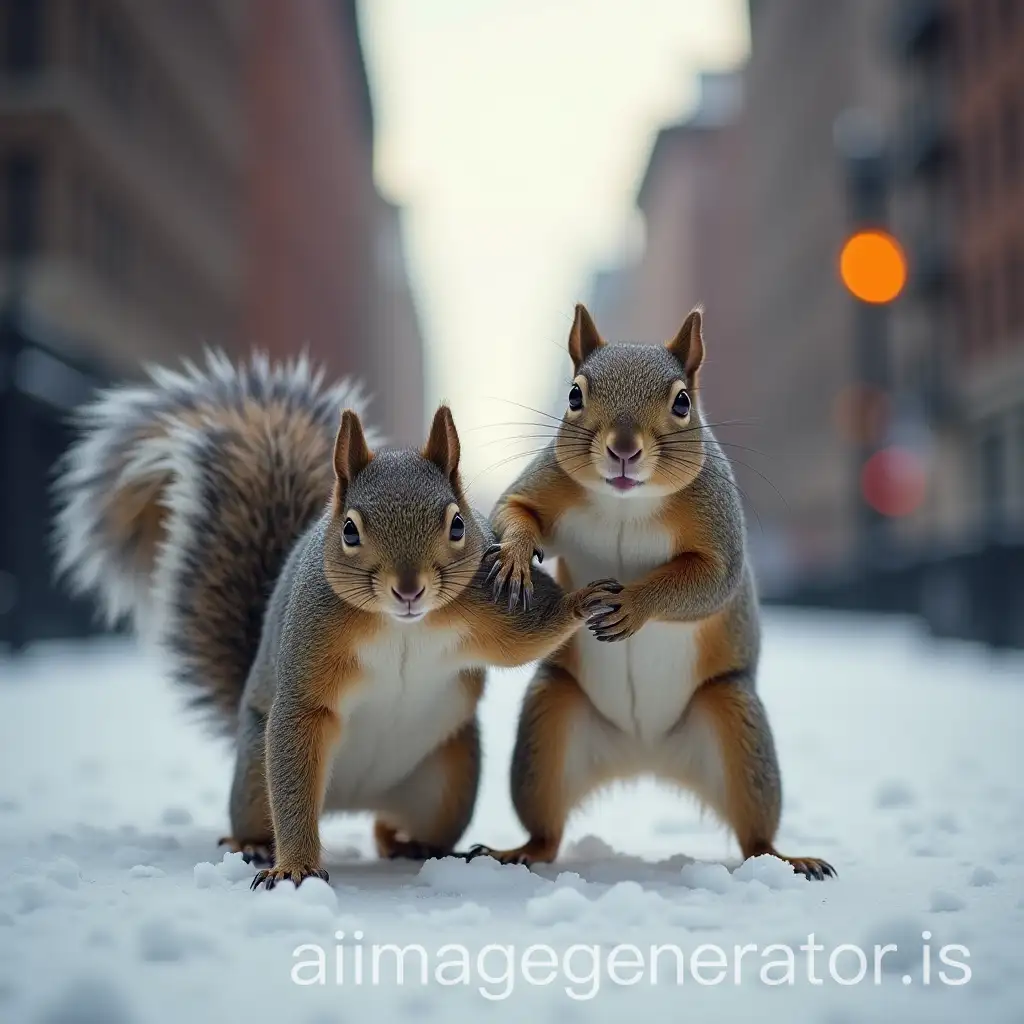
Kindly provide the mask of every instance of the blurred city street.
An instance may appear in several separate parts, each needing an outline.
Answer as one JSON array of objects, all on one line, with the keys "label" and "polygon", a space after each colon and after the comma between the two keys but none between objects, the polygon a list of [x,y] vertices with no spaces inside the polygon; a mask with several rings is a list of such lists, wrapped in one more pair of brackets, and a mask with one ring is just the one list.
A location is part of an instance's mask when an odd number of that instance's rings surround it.
[{"label": "blurred city street", "polygon": [[[377,1021],[747,1021],[837,1024],[1024,1022],[1024,788],[1024,0],[0,0],[0,1024],[206,1024]],[[168,679],[167,664],[56,572],[56,482],[77,491],[60,524],[87,591],[101,574],[119,599],[183,578],[182,605],[230,651],[253,648],[264,612],[221,583],[190,590],[204,569],[237,569],[261,600],[279,544],[266,536],[296,488],[274,484],[233,518],[218,485],[198,498],[197,438],[224,425],[190,392],[173,431],[147,396],[108,405],[108,425],[133,435],[112,458],[87,443],[69,470],[80,410],[101,392],[146,381],[148,369],[265,356],[279,364],[306,354],[330,382],[347,379],[367,396],[367,432],[421,450],[438,403],[448,403],[460,438],[458,497],[484,513],[559,430],[601,460],[612,451],[575,421],[568,337],[583,302],[605,341],[664,345],[699,304],[703,363],[668,363],[697,415],[627,458],[701,450],[708,430],[719,445],[698,473],[716,499],[672,533],[669,502],[646,524],[672,548],[671,563],[747,563],[763,605],[765,645],[759,684],[779,747],[785,804],[779,849],[833,862],[839,878],[810,884],[773,858],[749,859],[686,797],[646,780],[601,791],[572,821],[557,864],[531,871],[490,861],[379,862],[366,815],[324,823],[330,881],[249,893],[253,869],[222,849],[233,744],[206,735]],[[524,841],[507,780],[528,669],[492,672],[484,705],[484,779],[466,842],[511,847]],[[360,962],[376,944],[422,944],[431,982],[385,977],[303,985],[291,973],[303,943]],[[673,646],[665,666],[715,648],[721,603]],[[821,942],[816,969],[798,952],[792,981],[759,973],[770,947],[798,948]],[[558,964],[548,985],[500,962],[544,943]],[[278,416],[276,383],[266,440],[275,469],[318,477],[274,448],[296,423]],[[644,953],[635,984],[618,979],[606,955],[624,943]],[[432,972],[443,947],[464,946],[471,966],[455,983]],[[742,503],[746,542],[705,553],[712,525],[737,527]],[[651,970],[655,943],[679,946],[689,973]],[[727,962],[718,984],[688,970],[701,948]],[[576,501],[567,463],[549,502],[556,518]],[[757,769],[727,788],[773,793],[774,772]],[[338,464],[325,461],[311,508],[322,510]],[[193,542],[215,521],[228,537],[213,554]],[[226,683],[219,665],[187,668],[206,689]],[[600,946],[591,980],[568,960]],[[333,438],[342,388],[320,410]],[[679,418],[653,385],[647,405]],[[632,720],[637,723],[634,663],[627,654]],[[674,738],[675,711],[655,723]]]},{"label": "blurred city street", "polygon": [[[772,1020],[1017,1023],[1023,1004],[1017,942],[1024,922],[1024,805],[1019,782],[1024,661],[957,643],[933,645],[906,623],[781,612],[770,617],[761,687],[777,734],[786,792],[781,849],[831,859],[840,877],[818,884],[795,877],[782,863],[750,863],[730,877],[737,853],[685,797],[643,782],[601,796],[575,819],[560,863],[537,871],[485,862],[431,861],[423,867],[373,861],[367,819],[335,818],[325,828],[331,883],[251,893],[252,869],[219,850],[230,767],[225,748],[190,723],[158,662],[117,643],[37,651],[19,664],[0,663],[0,982],[0,1020],[89,1021],[120,1024],[278,1017],[311,1024],[341,1019],[498,1020],[620,1020],[625,1008],[658,1022],[685,1011],[703,1021],[736,1021],[772,1008]],[[602,975],[599,994],[582,1003],[565,992],[590,992],[583,961],[547,986],[517,976],[506,995],[498,953],[477,972],[476,957],[489,945],[547,943],[561,956],[574,944],[675,944],[688,954],[706,942],[727,949],[753,943],[741,978],[706,986],[674,975],[625,987]],[[412,965],[404,982],[357,983],[296,986],[290,979],[296,946],[336,942],[351,953],[357,944],[421,944],[431,956],[447,943],[469,948],[476,972],[462,985],[425,984]],[[469,840],[511,844],[520,835],[506,793],[514,713],[529,671],[493,672],[483,710],[487,772]],[[822,946],[814,985],[801,961],[795,982],[772,989],[758,978],[762,950],[771,943],[805,944],[811,932]],[[843,987],[827,971],[829,952],[846,943],[866,949],[892,943],[881,974]],[[939,960],[939,949],[964,946],[971,979]],[[840,979],[858,975],[857,960],[848,951],[835,962]],[[922,949],[932,946],[928,983]]]}]

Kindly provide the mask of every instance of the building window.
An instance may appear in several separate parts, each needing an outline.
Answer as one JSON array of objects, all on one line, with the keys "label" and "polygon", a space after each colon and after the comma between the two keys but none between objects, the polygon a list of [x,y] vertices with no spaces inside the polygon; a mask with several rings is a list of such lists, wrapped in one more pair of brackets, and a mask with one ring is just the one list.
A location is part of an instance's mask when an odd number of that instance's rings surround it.
[{"label": "building window", "polygon": [[1024,247],[1018,242],[1009,247],[1005,264],[1004,281],[1004,298],[1006,306],[1006,324],[1009,332],[1018,331],[1024,333]]},{"label": "building window", "polygon": [[97,245],[96,254],[97,264],[112,282],[118,284],[126,284],[130,260],[130,240],[126,222],[115,202],[101,201],[97,208]]},{"label": "building window", "polygon": [[981,121],[976,124],[974,137],[973,182],[973,190],[974,196],[973,207],[978,210],[985,209],[992,191],[992,163],[990,157],[988,125],[986,121]]},{"label": "building window", "polygon": [[1022,147],[1024,147],[1024,113],[1018,96],[1006,96],[1003,102],[1002,119],[1002,135],[1003,175],[1008,191],[1017,186],[1022,166]]},{"label": "building window", "polygon": [[989,7],[987,3],[976,1],[968,5],[970,11],[969,31],[970,29],[972,55],[971,66],[979,69],[988,57],[989,29],[988,21]]},{"label": "building window", "polygon": [[990,534],[1000,532],[1005,522],[1006,494],[1006,446],[1003,432],[996,423],[982,436],[980,453],[982,518],[986,531]]},{"label": "building window", "polygon": [[981,352],[991,351],[994,331],[994,291],[992,278],[986,266],[979,271],[975,313],[978,338],[977,349]]},{"label": "building window", "polygon": [[42,66],[44,46],[44,21],[45,5],[42,0],[6,0],[3,5],[4,39],[3,49],[4,67],[9,73],[17,75],[31,74]]},{"label": "building window", "polygon": [[84,66],[99,90],[111,105],[125,115],[133,114],[138,91],[138,68],[136,54],[120,20],[108,9],[109,5],[91,0],[80,0],[76,10],[80,19],[79,40]]},{"label": "building window", "polygon": [[1017,28],[1021,20],[1022,0],[998,0],[999,26],[1002,33],[1009,33]]},{"label": "building window", "polygon": [[24,258],[32,254],[38,244],[40,176],[39,160],[30,154],[7,157],[3,166],[4,231],[3,251],[9,258]]}]

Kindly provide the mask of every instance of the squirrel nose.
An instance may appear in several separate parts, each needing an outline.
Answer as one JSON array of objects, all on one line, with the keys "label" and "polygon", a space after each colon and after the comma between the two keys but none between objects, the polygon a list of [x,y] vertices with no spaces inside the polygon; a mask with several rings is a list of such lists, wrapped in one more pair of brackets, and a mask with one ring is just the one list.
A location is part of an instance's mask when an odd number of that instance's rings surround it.
[{"label": "squirrel nose", "polygon": [[616,438],[607,444],[606,449],[612,459],[624,462],[634,462],[639,459],[643,451],[642,444],[637,442],[634,438],[625,439],[621,438]]},{"label": "squirrel nose", "polygon": [[412,603],[419,599],[425,592],[425,586],[420,586],[418,590],[415,589],[415,585],[410,586],[401,584],[400,588],[391,587],[392,594],[400,601]]}]

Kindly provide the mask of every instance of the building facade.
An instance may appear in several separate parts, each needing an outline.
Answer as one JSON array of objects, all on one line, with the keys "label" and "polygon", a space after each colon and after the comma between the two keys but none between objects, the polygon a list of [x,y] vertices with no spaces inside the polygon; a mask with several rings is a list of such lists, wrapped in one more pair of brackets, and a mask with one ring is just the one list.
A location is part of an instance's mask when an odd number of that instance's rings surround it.
[{"label": "building facade", "polygon": [[[10,0],[0,8],[0,188],[0,297],[16,284],[27,307],[108,366],[111,376],[137,373],[140,361],[197,355],[206,344],[241,353],[255,347],[280,357],[306,350],[333,373],[359,375],[373,392],[386,395],[392,382],[381,368],[422,361],[422,342],[409,292],[396,212],[377,194],[373,178],[373,117],[354,0],[225,0],[183,5],[170,0]],[[422,399],[412,392],[375,410],[383,428],[397,437],[417,436],[424,426]],[[384,238],[399,262],[379,258]],[[394,301],[406,303],[399,315],[386,308]]]},{"label": "building facade", "polygon": [[0,86],[0,167],[2,171],[2,295],[19,276],[25,302],[32,310],[105,359],[113,372],[134,372],[140,358],[196,353],[204,341],[231,345],[237,342],[243,267],[240,228],[244,211],[239,199],[246,155],[239,70],[244,49],[244,28],[238,3],[216,2],[190,7],[188,17],[173,3],[120,4],[108,0],[12,0],[2,6],[3,46]]},{"label": "building facade", "polygon": [[370,415],[392,440],[423,441],[423,345],[402,247],[400,212],[378,194],[373,179],[373,117],[354,0],[201,0],[6,0],[0,7],[0,450],[0,643],[82,631],[86,617],[51,584],[49,537],[51,466],[69,441],[67,414],[99,384],[140,375],[143,364],[198,357],[207,345],[241,357],[254,347],[281,358],[306,351],[332,375],[358,376],[377,398]]},{"label": "building facade", "polygon": [[[660,132],[637,200],[647,228],[643,255],[632,264],[606,269],[594,279],[595,306],[617,335],[664,338],[679,305],[700,299],[707,305],[708,365],[703,384],[713,419],[743,420],[742,428],[725,432],[751,514],[751,542],[764,594],[783,599],[922,613],[935,629],[999,642],[1024,642],[1024,568],[1024,236],[1024,5],[1017,0],[835,0],[824,6],[801,0],[750,0],[751,55],[742,73],[742,112],[708,124],[718,77],[705,80],[707,94],[690,121]],[[889,230],[904,251],[909,278],[895,303],[875,307],[854,298],[840,279],[840,252],[851,232],[865,227]]]}]

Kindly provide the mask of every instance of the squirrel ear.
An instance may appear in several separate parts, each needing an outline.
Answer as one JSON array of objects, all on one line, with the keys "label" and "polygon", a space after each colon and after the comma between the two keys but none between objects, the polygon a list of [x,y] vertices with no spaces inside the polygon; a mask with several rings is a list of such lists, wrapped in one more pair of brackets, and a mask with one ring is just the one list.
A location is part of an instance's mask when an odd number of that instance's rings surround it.
[{"label": "squirrel ear", "polygon": [[590,314],[582,303],[577,303],[575,307],[575,315],[569,338],[569,352],[574,365],[574,369],[578,370],[580,366],[594,350],[605,346],[605,342],[600,335]]},{"label": "squirrel ear", "polygon": [[423,457],[437,465],[453,482],[458,472],[461,448],[451,411],[447,405],[441,404],[435,414],[427,442],[422,452]]},{"label": "squirrel ear", "polygon": [[359,417],[352,409],[346,409],[342,414],[341,421],[334,448],[334,467],[338,482],[348,484],[372,460],[372,454],[368,448]]},{"label": "squirrel ear", "polygon": [[676,337],[665,346],[681,363],[687,377],[694,375],[701,367],[704,357],[704,348],[702,336],[702,309],[698,306],[690,312]]}]

